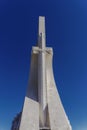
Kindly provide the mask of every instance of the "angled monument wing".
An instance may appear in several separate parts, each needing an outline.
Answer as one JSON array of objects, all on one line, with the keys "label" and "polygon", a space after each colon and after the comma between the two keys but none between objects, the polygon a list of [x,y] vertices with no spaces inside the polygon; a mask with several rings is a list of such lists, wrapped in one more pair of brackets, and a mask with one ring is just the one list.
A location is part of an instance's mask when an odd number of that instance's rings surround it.
[{"label": "angled monument wing", "polygon": [[60,99],[59,94],[57,90],[56,85],[54,80],[52,62],[53,52],[52,48],[48,47],[46,47],[46,43],[45,28],[45,17],[39,17],[39,24],[38,41],[38,45],[34,47],[32,47],[31,62],[30,72],[29,79],[29,83],[27,91],[25,98],[22,112],[21,117],[18,123],[17,122],[18,127],[15,128],[17,129],[11,129],[14,130],[71,130],[71,126],[67,117]]}]

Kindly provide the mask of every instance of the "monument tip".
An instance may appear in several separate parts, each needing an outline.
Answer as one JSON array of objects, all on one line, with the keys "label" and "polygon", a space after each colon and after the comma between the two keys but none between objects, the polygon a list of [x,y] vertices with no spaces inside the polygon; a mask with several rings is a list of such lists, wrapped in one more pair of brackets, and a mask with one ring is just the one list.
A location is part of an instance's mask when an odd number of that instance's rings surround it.
[{"label": "monument tip", "polygon": [[45,40],[45,17],[43,16],[39,16],[39,26],[38,39],[38,45],[40,48],[44,48],[46,43],[45,42],[46,38]]},{"label": "monument tip", "polygon": [[39,16],[39,35],[42,33],[46,34],[45,33],[45,17],[43,16]]}]

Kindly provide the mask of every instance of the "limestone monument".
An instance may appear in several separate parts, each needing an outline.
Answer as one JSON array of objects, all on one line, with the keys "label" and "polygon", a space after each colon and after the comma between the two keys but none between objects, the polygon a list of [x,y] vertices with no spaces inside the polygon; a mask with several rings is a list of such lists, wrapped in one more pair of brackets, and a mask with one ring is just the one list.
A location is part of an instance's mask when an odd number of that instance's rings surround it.
[{"label": "limestone monument", "polygon": [[46,47],[46,42],[45,23],[45,17],[40,16],[39,19],[39,25],[38,38],[38,42],[37,46],[33,47],[32,46],[31,62],[29,80],[29,82],[26,95],[25,98],[22,112],[18,114],[16,118],[14,119],[12,127],[12,130],[71,130],[71,126],[65,112],[58,93],[54,79],[53,73],[52,62],[53,53],[53,49],[49,47]]}]

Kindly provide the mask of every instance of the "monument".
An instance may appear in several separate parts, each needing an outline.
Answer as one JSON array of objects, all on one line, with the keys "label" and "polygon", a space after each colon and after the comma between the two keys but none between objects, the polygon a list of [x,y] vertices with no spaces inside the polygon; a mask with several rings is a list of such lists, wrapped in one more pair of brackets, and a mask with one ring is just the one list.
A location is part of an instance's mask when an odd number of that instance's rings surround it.
[{"label": "monument", "polygon": [[16,118],[14,119],[11,130],[71,130],[71,126],[65,112],[58,93],[54,79],[53,73],[52,62],[53,53],[53,49],[49,47],[46,47],[46,43],[45,24],[45,17],[41,17],[40,15],[39,20],[39,25],[38,38],[38,42],[37,46],[33,47],[32,46],[31,62],[29,80],[29,82],[26,95],[25,98],[23,107],[22,112],[18,114]]}]

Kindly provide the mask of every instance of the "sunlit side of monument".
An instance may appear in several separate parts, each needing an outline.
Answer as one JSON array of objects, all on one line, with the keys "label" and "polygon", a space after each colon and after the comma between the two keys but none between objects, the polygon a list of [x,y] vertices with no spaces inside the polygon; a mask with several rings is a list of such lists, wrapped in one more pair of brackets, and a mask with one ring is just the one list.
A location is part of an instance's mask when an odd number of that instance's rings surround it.
[{"label": "sunlit side of monument", "polygon": [[68,119],[65,112],[58,93],[54,79],[53,73],[52,62],[53,53],[53,49],[49,47],[46,47],[45,25],[45,17],[39,17],[39,27],[38,38],[38,42],[37,46],[33,47],[32,46],[31,63],[29,79],[29,82],[26,95],[25,98],[22,112],[18,114],[16,118],[13,121],[12,127],[11,130],[71,130],[71,127]]}]

